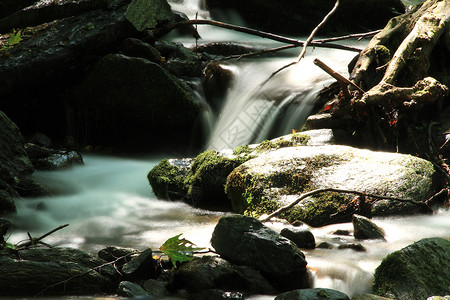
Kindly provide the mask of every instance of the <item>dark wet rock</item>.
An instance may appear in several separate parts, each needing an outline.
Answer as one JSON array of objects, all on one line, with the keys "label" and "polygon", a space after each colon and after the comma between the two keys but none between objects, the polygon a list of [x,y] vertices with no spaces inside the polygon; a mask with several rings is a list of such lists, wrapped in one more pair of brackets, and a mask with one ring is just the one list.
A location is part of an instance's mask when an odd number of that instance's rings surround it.
[{"label": "dark wet rock", "polygon": [[10,221],[4,218],[0,218],[0,250],[4,247],[5,241],[5,237],[9,230],[11,229],[12,225]]},{"label": "dark wet rock", "polygon": [[36,132],[26,137],[26,142],[29,143],[35,144],[40,146],[50,148],[52,145],[52,141],[50,137],[42,133]]},{"label": "dark wet rock", "polygon": [[263,276],[276,288],[280,290],[285,290],[295,288],[304,288],[307,283],[306,261],[303,253],[295,246],[291,242],[263,224],[255,218],[239,215],[228,215],[221,218],[215,228],[211,240],[211,244],[222,257],[235,264],[250,266],[260,271]]},{"label": "dark wet rock", "polygon": [[137,58],[116,54],[111,54],[102,58],[75,92],[71,105],[74,112],[87,120],[85,126],[90,129],[90,134],[84,137],[85,141],[89,144],[107,146],[130,151],[157,150],[163,148],[180,149],[187,150],[193,141],[192,133],[198,124],[200,116],[200,107],[191,89],[158,65],[142,58]]},{"label": "dark wet rock", "polygon": [[366,250],[366,249],[362,244],[358,243],[346,243],[341,245],[340,246],[339,244],[338,249],[350,249],[359,252],[365,252]]},{"label": "dark wet rock", "polygon": [[22,28],[39,25],[45,23],[77,15],[83,12],[107,8],[110,1],[106,0],[42,0],[40,1],[34,1],[35,3],[20,10],[16,11],[8,16],[0,20],[0,32],[4,33],[12,31],[13,28]]},{"label": "dark wet rock", "polygon": [[222,64],[217,62],[209,62],[203,71],[205,79],[203,84],[204,88],[205,95],[212,107],[215,111],[219,111],[223,105],[222,101],[223,101],[225,93],[229,88],[233,78],[233,71],[226,64]]},{"label": "dark wet rock", "polygon": [[161,66],[172,74],[176,76],[188,76],[186,77],[200,76],[202,73],[201,69],[202,65],[202,62],[197,54],[191,50],[185,47],[180,43],[171,42],[167,41],[157,41],[154,46],[161,54],[165,58],[165,62]]},{"label": "dark wet rock", "polygon": [[354,229],[354,237],[357,239],[384,239],[385,233],[384,235],[384,230],[376,225],[376,224],[366,217],[354,214],[352,218],[352,222]]},{"label": "dark wet rock", "polygon": [[197,292],[205,290],[216,289],[246,291],[252,293],[257,293],[261,294],[274,292],[273,287],[256,271],[250,268],[243,266],[240,267],[234,266],[229,262],[219,257],[211,256],[204,256],[182,264],[176,271],[173,280],[173,285],[178,289],[186,289],[192,292]]},{"label": "dark wet rock", "polygon": [[22,195],[34,194],[37,185],[34,182],[30,177],[34,170],[32,163],[29,159],[24,147],[24,140],[17,126],[0,110],[0,213],[6,213],[15,211],[14,199]]},{"label": "dark wet rock", "polygon": [[60,170],[69,168],[75,165],[80,165],[84,164],[83,159],[80,153],[76,151],[62,150],[57,150],[39,146],[35,144],[27,143],[25,145],[25,149],[35,169],[40,170]]},{"label": "dark wet rock", "polygon": [[130,261],[123,265],[121,273],[129,280],[133,281],[138,280],[155,279],[157,276],[157,262],[153,259],[152,254],[152,249],[148,249],[143,252],[132,257]]},{"label": "dark wet rock", "polygon": [[242,44],[237,42],[212,42],[196,46],[193,50],[197,52],[205,52],[212,55],[225,56],[235,55],[239,55],[258,51],[262,49],[251,46],[246,44]]},{"label": "dark wet rock", "polygon": [[161,298],[168,295],[168,291],[166,287],[167,283],[165,282],[153,279],[149,279],[144,281],[142,285],[143,287],[148,293],[150,295]]},{"label": "dark wet rock", "polygon": [[335,231],[331,234],[336,235],[341,235],[348,236],[350,235],[350,231],[349,230],[345,230],[339,229]]},{"label": "dark wet rock", "polygon": [[274,300],[301,300],[305,299],[312,300],[320,300],[324,299],[331,300],[350,300],[350,298],[345,294],[339,291],[326,288],[315,288],[313,289],[307,289],[295,290],[284,293],[277,296]]},{"label": "dark wet rock", "polygon": [[234,299],[246,299],[245,295],[243,293],[239,292],[234,292],[226,291],[218,289],[208,289],[210,290],[206,290],[195,293],[189,295],[188,300],[215,300]]},{"label": "dark wet rock", "polygon": [[310,230],[304,229],[296,229],[284,228],[280,231],[281,236],[285,237],[290,240],[300,248],[313,249],[315,248],[315,240],[314,236]]},{"label": "dark wet rock", "polygon": [[450,241],[442,238],[425,238],[402,249],[389,254],[376,269],[374,284],[372,288],[373,293],[381,296],[403,300],[414,300],[425,299],[431,296],[441,296],[450,295],[450,255]]},{"label": "dark wet rock", "polygon": [[136,254],[138,252],[136,249],[119,247],[115,246],[111,246],[100,250],[97,254],[99,258],[104,260],[108,262],[114,262],[114,266],[120,271],[122,271],[122,268],[124,264],[129,262],[132,258],[132,254]]},{"label": "dark wet rock", "polygon": [[127,38],[121,43],[120,50],[126,55],[132,57],[138,57],[143,58],[155,63],[160,64],[161,62],[161,56],[159,52],[153,47],[149,44],[144,42],[141,40],[134,38]]},{"label": "dark wet rock", "polygon": [[146,29],[150,29],[155,28],[158,26],[163,25],[173,20],[173,15],[170,6],[166,0],[133,0],[129,6],[126,12],[126,16],[129,21],[134,25],[137,30],[142,31]]},{"label": "dark wet rock", "polygon": [[121,281],[119,285],[117,292],[118,295],[122,297],[131,297],[148,296],[148,292],[142,288],[139,284],[128,281]]},{"label": "dark wet rock", "polygon": [[93,269],[99,266],[105,264],[105,261],[82,251],[76,249],[62,248],[35,248],[20,251],[20,257],[16,254],[4,255],[0,256],[0,295],[13,295],[34,296],[42,291],[46,295],[81,295],[110,292],[114,291],[117,287],[116,272],[112,266],[105,265],[97,269]]},{"label": "dark wet rock", "polygon": [[[248,26],[270,32],[297,34],[309,34],[333,7],[336,1],[332,0],[318,1],[313,0],[303,1],[289,0],[285,1],[259,0],[250,0],[246,1],[234,0],[207,0],[206,3],[215,19],[228,21],[225,12],[233,10],[238,12]],[[400,0],[380,0],[367,2],[363,0],[353,0],[340,3],[339,9],[331,16],[320,31],[321,34],[335,34],[339,32],[362,32],[379,29],[385,26],[389,19],[404,12],[405,8]]]},{"label": "dark wet rock", "polygon": [[334,247],[334,245],[328,242],[322,242],[318,244],[316,248],[327,249],[333,249]]}]

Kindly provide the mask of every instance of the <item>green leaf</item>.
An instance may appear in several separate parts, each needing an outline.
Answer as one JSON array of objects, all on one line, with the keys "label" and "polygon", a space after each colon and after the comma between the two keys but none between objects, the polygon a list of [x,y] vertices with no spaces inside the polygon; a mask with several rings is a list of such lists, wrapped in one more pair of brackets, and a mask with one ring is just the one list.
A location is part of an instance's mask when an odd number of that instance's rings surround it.
[{"label": "green leaf", "polygon": [[13,29],[12,33],[8,41],[8,46],[11,46],[20,43],[20,42],[22,39],[22,30],[15,31],[17,30]]},{"label": "green leaf", "polygon": [[10,249],[15,250],[16,248],[14,244],[7,242],[3,245],[4,250],[5,249]]},{"label": "green leaf", "polygon": [[185,239],[180,239],[181,234],[180,234],[168,239],[164,243],[159,249],[168,256],[171,260],[174,267],[176,268],[177,262],[182,262],[189,261],[193,259],[193,252],[204,248],[200,248],[192,247],[196,245]]}]

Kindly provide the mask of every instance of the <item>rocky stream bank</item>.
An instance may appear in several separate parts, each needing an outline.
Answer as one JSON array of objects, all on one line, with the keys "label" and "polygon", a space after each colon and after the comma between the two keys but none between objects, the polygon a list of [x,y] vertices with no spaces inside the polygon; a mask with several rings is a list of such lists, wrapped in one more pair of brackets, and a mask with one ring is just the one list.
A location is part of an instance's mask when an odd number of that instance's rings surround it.
[{"label": "rocky stream bank", "polygon": [[[183,152],[186,158],[164,160],[147,175],[156,196],[169,200],[184,201],[193,206],[230,212],[220,219],[211,238],[211,250],[175,267],[157,249],[134,249],[109,246],[96,255],[69,248],[40,248],[37,240],[31,239],[28,244],[11,245],[6,239],[13,226],[7,219],[0,218],[0,296],[71,295],[109,295],[147,299],[159,299],[172,295],[190,299],[244,299],[255,294],[272,295],[278,299],[350,299],[347,295],[335,290],[312,287],[312,270],[308,269],[307,257],[301,250],[334,246],[325,244],[316,245],[313,234],[305,227],[353,221],[355,239],[383,239],[388,228],[381,229],[370,221],[369,217],[428,213],[447,204],[446,177],[433,159],[424,159],[429,138],[443,145],[432,153],[444,161],[448,158],[448,95],[427,106],[426,114],[415,113],[414,143],[399,137],[402,154],[374,151],[376,140],[366,136],[361,141],[361,131],[350,131],[347,114],[326,112],[309,118],[305,128],[314,129],[224,151],[209,150],[197,155],[204,139],[201,133],[201,116],[206,104],[195,93],[195,82],[202,81],[213,99],[230,80],[230,75],[216,64],[211,64],[212,54],[198,52],[154,36],[151,29],[186,17],[171,10],[167,2],[134,0],[24,1],[2,1],[0,27],[0,83],[0,214],[5,217],[15,212],[15,199],[44,194],[50,192],[32,179],[33,170],[57,170],[84,163],[79,149],[95,149],[100,152],[121,151],[147,151],[171,153]],[[376,270],[372,292],[377,295],[357,295],[351,299],[424,299],[428,297],[450,295],[449,239],[430,238],[421,240],[387,256]],[[359,196],[330,190],[305,199],[300,204],[276,217],[287,220],[280,235],[259,220],[305,193],[328,188],[360,192]],[[375,1],[378,6],[372,23],[358,23],[367,28],[378,29],[381,13],[387,20],[405,10],[399,1]],[[229,7],[245,11],[249,8],[234,2],[207,1],[211,8]],[[255,27],[271,9],[268,1],[261,1]],[[326,12],[329,8],[296,8],[293,23],[302,11]],[[365,250],[362,245],[343,243],[331,251],[342,249]],[[345,23],[341,13],[337,18],[347,33],[354,25]],[[435,71],[445,84],[445,73]],[[184,32],[192,35],[194,28],[190,26]],[[287,28],[282,21],[278,33]],[[364,6],[353,4],[352,8],[357,10]],[[373,150],[356,148],[363,145]],[[278,15],[285,16],[281,8]]]}]

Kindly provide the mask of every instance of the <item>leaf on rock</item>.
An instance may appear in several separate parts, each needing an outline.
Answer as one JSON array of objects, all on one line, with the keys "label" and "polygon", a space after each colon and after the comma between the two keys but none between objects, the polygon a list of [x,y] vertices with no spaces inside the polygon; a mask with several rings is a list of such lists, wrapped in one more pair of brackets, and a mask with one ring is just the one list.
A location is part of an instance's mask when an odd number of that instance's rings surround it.
[{"label": "leaf on rock", "polygon": [[159,249],[164,253],[171,259],[172,263],[176,269],[177,262],[183,263],[181,262],[189,261],[193,259],[193,252],[204,248],[196,248],[194,244],[188,240],[184,239],[185,238],[180,239],[181,234],[180,234],[168,239],[164,243]]}]

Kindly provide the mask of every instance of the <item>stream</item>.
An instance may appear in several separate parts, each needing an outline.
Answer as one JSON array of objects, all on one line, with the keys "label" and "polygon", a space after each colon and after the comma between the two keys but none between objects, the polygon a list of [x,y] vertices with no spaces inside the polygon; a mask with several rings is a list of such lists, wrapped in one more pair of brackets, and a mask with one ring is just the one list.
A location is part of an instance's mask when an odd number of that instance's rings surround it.
[{"label": "stream", "polygon": [[[14,243],[27,239],[27,232],[37,237],[63,224],[71,225],[45,238],[45,242],[52,245],[78,248],[93,253],[111,245],[135,248],[141,250],[147,248],[158,249],[165,240],[178,234],[194,243],[199,247],[210,247],[209,241],[215,225],[223,213],[195,209],[184,203],[158,200],[154,195],[145,176],[162,159],[164,155],[149,157],[119,157],[84,154],[84,165],[61,171],[38,171],[33,175],[36,180],[50,189],[52,196],[20,200],[16,201],[18,213],[10,219],[16,227],[7,241]],[[205,111],[208,126],[209,138],[205,148],[223,149],[260,141],[277,136],[290,133],[292,129],[299,129],[310,112],[316,92],[335,81],[311,62],[318,57],[343,75],[347,76],[347,64],[355,56],[354,52],[318,48],[309,50],[301,63],[283,72],[261,89],[260,84],[274,71],[297,57],[300,47],[277,57],[245,60],[226,64],[234,73],[234,80],[223,101],[223,106],[220,112]],[[373,219],[375,223],[386,231],[386,241],[355,241],[352,236],[336,236],[331,233],[338,229],[352,230],[352,223],[337,224],[319,228],[311,228],[318,244],[323,241],[337,244],[342,241],[359,242],[366,248],[367,252],[356,252],[352,250],[322,249],[304,250],[310,269],[314,275],[314,286],[331,288],[344,292],[349,296],[370,291],[374,270],[386,255],[423,238],[430,237],[450,238],[450,211],[441,210],[432,215]],[[203,43],[211,41],[238,41],[270,47],[280,46],[281,44],[247,35],[204,26],[198,28]],[[199,18],[209,18],[208,12],[201,9],[197,0],[187,0],[183,3],[172,4],[173,9],[183,11],[191,18],[199,11]],[[171,35],[170,39],[192,45],[196,41]],[[280,231],[285,225],[279,223],[269,223],[270,228]],[[350,42],[345,44],[364,48],[366,41],[358,43]],[[251,299],[273,299],[273,296],[255,296]],[[68,299],[82,299],[79,297],[69,297]]]}]

